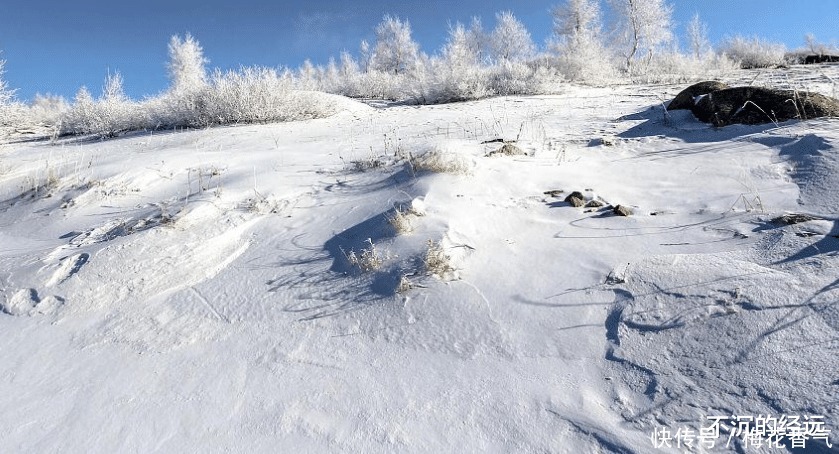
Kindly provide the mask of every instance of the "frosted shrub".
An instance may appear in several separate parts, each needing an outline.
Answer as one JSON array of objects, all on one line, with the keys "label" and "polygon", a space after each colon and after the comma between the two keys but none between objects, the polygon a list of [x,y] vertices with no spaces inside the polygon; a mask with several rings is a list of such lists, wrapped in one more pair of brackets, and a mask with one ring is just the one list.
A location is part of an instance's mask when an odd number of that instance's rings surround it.
[{"label": "frosted shrub", "polygon": [[490,68],[489,73],[489,86],[493,93],[499,95],[523,95],[539,93],[542,87],[542,82],[536,73],[535,69],[524,63],[508,61],[505,61]]},{"label": "frosted shrub", "polygon": [[723,55],[716,55],[708,52],[700,57],[682,54],[675,50],[670,52],[657,54],[648,62],[638,62],[633,80],[646,83],[680,83],[708,79],[722,76],[739,68],[738,63]]},{"label": "frosted shrub", "polygon": [[360,79],[358,87],[361,97],[366,98],[393,100],[405,99],[404,93],[400,86],[400,82],[405,81],[406,77],[383,72],[376,70],[372,70],[362,75]]},{"label": "frosted shrub", "polygon": [[489,87],[488,72],[481,65],[480,59],[483,47],[481,41],[482,32],[478,21],[473,21],[472,29],[468,30],[460,23],[455,24],[450,30],[448,40],[443,50],[442,58],[432,60],[430,70],[433,76],[436,91],[435,102],[445,102],[478,99],[492,95]]},{"label": "frosted shrub", "polygon": [[180,127],[201,127],[212,124],[207,115],[206,101],[208,97],[209,86],[204,88],[185,91],[179,91],[171,90],[157,97],[145,101],[144,106],[149,111],[150,127],[156,129],[168,129]]},{"label": "frosted shrub", "polygon": [[588,83],[604,83],[613,81],[619,77],[615,56],[609,50],[593,37],[579,36],[572,40],[555,44],[555,52],[559,55],[555,60],[555,65],[560,74],[565,78],[572,81],[582,81]]},{"label": "frosted shrub", "polygon": [[265,122],[283,119],[286,105],[290,99],[291,88],[289,83],[279,78],[275,70],[267,68],[255,67],[251,67],[233,71],[222,72],[217,70],[211,75],[211,89],[204,94],[204,107],[207,120],[210,124],[222,124],[256,122]]},{"label": "frosted shrub", "polygon": [[156,127],[168,128],[179,127],[203,127],[215,125],[246,123],[261,123],[277,121],[289,121],[324,117],[334,113],[335,107],[333,103],[314,93],[299,92],[293,89],[293,82],[291,78],[270,68],[258,67],[246,67],[238,70],[224,72],[217,70],[210,75],[206,85],[188,90],[172,90],[158,97],[144,102]]},{"label": "frosted shrub", "polygon": [[414,229],[411,220],[415,216],[409,209],[402,209],[399,207],[395,207],[393,212],[387,216],[387,220],[397,234],[405,234],[409,233]]},{"label": "frosted shrub", "polygon": [[480,99],[493,95],[489,85],[489,71],[477,65],[457,67],[448,65],[443,62],[435,62],[433,73],[435,80],[436,91],[434,101],[439,103]]},{"label": "frosted shrub", "polygon": [[4,104],[0,104],[0,137],[22,127],[25,127],[29,119],[27,113],[26,106],[21,103],[15,101],[11,101]]},{"label": "frosted shrub", "polygon": [[724,41],[719,49],[720,53],[725,55],[738,62],[743,69],[776,67],[785,63],[785,57],[786,49],[784,45],[763,40],[757,37],[747,38],[740,36],[735,36]]},{"label": "frosted shrub", "polygon": [[27,114],[31,122],[37,125],[51,127],[59,124],[63,116],[70,110],[71,106],[65,98],[61,96],[51,95],[45,95],[37,94],[28,110]]},{"label": "frosted shrub", "polygon": [[86,88],[82,88],[77,94],[72,107],[63,117],[61,123],[61,133],[78,135],[87,134],[97,135],[101,137],[113,137],[122,132],[143,129],[150,123],[144,106],[130,100],[124,95],[122,87],[122,78],[118,72],[107,77],[101,97],[95,100]]},{"label": "frosted shrub", "polygon": [[358,253],[351,251],[346,255],[348,262],[353,266],[358,267],[361,271],[366,272],[376,271],[381,268],[384,263],[385,258],[380,254],[372,240],[373,239],[367,238],[368,246],[364,248]]}]

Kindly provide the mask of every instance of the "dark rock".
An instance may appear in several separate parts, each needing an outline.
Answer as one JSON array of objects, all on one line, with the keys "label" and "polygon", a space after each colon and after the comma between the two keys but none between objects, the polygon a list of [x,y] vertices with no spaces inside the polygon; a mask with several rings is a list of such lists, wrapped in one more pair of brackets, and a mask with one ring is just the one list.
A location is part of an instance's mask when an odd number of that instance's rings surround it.
[{"label": "dark rock", "polygon": [[577,191],[573,191],[570,195],[566,197],[564,201],[570,204],[575,207],[583,207],[585,204],[585,199],[583,195]]},{"label": "dark rock", "polygon": [[600,208],[604,206],[603,202],[599,200],[594,199],[590,201],[584,206],[587,208]]},{"label": "dark rock", "polygon": [[839,100],[815,93],[771,89],[756,87],[738,87],[714,91],[701,98],[691,109],[693,113],[700,121],[709,122],[718,127],[737,123],[744,124],[763,124],[771,122],[781,122],[793,119],[808,119],[828,116],[833,117],[839,116]]},{"label": "dark rock", "polygon": [[817,217],[805,214],[786,214],[772,220],[773,223],[780,224],[791,225],[822,219]]},{"label": "dark rock", "polygon": [[839,62],[839,56],[835,55],[829,55],[820,54],[816,55],[807,55],[804,59],[804,64],[809,64],[832,63]]},{"label": "dark rock", "polygon": [[693,108],[695,104],[695,99],[699,96],[706,95],[709,93],[729,88],[729,86],[723,83],[715,81],[705,81],[694,84],[688,87],[679,93],[669,104],[667,108],[669,110],[689,110]]},{"label": "dark rock", "polygon": [[627,207],[620,205],[618,205],[613,208],[613,212],[615,215],[622,216],[628,216],[632,215],[632,210]]},{"label": "dark rock", "polygon": [[560,197],[558,196],[565,192],[564,191],[564,190],[548,190],[550,191],[545,191],[543,194],[553,197]]}]

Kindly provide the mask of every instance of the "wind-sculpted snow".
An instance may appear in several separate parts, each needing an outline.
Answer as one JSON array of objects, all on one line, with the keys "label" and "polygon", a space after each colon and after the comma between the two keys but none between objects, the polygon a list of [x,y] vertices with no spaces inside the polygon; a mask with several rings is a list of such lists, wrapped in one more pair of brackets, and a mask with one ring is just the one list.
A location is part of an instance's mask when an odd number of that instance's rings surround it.
[{"label": "wind-sculpted snow", "polygon": [[[354,102],[329,119],[165,133],[138,133],[107,141],[17,142],[3,145],[0,179],[0,282],[0,452],[230,451],[240,452],[654,452],[655,434],[684,427],[700,430],[708,416],[823,415],[830,442],[837,444],[837,358],[839,247],[836,209],[838,120],[827,119],[754,126],[713,127],[660,106],[683,86],[568,88],[562,94],[421,107],[394,105],[361,108]],[[748,448],[724,430],[711,452]],[[525,155],[493,154],[502,144],[515,144]],[[577,208],[563,200],[576,192],[585,204]],[[628,208],[629,217],[614,214],[617,205]],[[813,440],[813,449],[828,449],[824,441]]]}]

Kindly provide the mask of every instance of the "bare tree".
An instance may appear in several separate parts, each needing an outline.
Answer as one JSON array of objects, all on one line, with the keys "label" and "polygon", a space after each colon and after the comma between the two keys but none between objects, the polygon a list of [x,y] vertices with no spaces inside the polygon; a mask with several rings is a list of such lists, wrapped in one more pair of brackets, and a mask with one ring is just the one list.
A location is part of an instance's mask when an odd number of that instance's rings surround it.
[{"label": "bare tree", "polygon": [[672,27],[672,17],[673,9],[671,5],[662,0],[608,0],[618,17],[618,31],[626,47],[626,67],[631,73],[633,61],[639,52],[645,52],[647,63],[651,60],[655,49],[673,40]]},{"label": "bare tree", "polygon": [[410,23],[390,16],[386,15],[383,20],[376,28],[376,46],[371,60],[372,68],[396,75],[409,72],[417,66],[419,59],[419,45],[412,39]]},{"label": "bare tree", "polygon": [[530,34],[522,23],[509,11],[496,14],[496,26],[490,36],[490,44],[494,57],[496,61],[522,61],[531,57],[535,52],[535,47]]},{"label": "bare tree", "polygon": [[811,53],[815,55],[820,55],[833,54],[839,52],[839,48],[835,44],[827,44],[818,42],[816,36],[812,33],[807,33],[804,38],[805,44]]},{"label": "bare tree", "polygon": [[167,67],[171,83],[171,88],[175,91],[191,91],[204,86],[207,80],[205,65],[208,61],[203,57],[203,50],[198,42],[188,32],[183,39],[177,35],[172,36],[168,45],[169,55],[169,60]]}]

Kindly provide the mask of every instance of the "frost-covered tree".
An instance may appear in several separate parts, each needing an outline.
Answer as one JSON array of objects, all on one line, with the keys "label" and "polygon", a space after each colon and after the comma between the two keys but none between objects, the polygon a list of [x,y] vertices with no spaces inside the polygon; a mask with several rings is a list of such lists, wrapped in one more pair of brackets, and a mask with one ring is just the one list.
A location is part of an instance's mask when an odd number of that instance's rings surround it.
[{"label": "frost-covered tree", "polygon": [[207,76],[205,66],[207,62],[203,55],[203,50],[199,43],[188,32],[183,39],[177,35],[172,36],[168,45],[169,59],[167,66],[171,84],[171,88],[176,91],[192,91],[206,86]]},{"label": "frost-covered tree", "polygon": [[105,137],[113,137],[124,131],[142,129],[146,122],[141,109],[136,109],[124,92],[122,75],[118,72],[107,74],[100,99],[96,102],[101,129],[92,131]]},{"label": "frost-covered tree", "polygon": [[478,38],[480,31],[480,22],[473,20],[473,26],[468,31],[463,24],[458,23],[450,27],[448,39],[443,49],[441,58],[433,61],[433,72],[436,76],[438,93],[435,97],[438,101],[473,99],[489,96],[486,75],[484,70],[481,66],[481,60],[483,56],[482,43]]},{"label": "frost-covered tree", "polygon": [[600,18],[601,14],[599,2],[595,0],[566,0],[566,1],[552,8],[551,12],[553,20],[553,32],[556,37],[572,39],[577,36],[598,34],[600,30]]},{"label": "frost-covered tree", "polygon": [[10,89],[7,83],[3,77],[5,61],[0,59],[0,127],[11,126],[17,126],[21,122],[22,106],[19,102],[15,101],[15,90]]},{"label": "frost-covered tree", "polygon": [[362,40],[359,50],[360,60],[360,68],[361,72],[366,73],[371,70],[372,58],[372,51],[369,44],[366,40]]},{"label": "frost-covered tree", "polygon": [[310,60],[306,59],[298,71],[297,78],[299,88],[306,90],[313,90],[317,89],[318,83],[318,70]]},{"label": "frost-covered tree", "polygon": [[553,25],[553,34],[549,43],[549,47],[558,57],[559,71],[572,80],[589,80],[608,79],[614,75],[614,67],[612,63],[612,56],[603,43],[601,31],[601,12],[599,2],[595,0],[567,0],[552,9]]},{"label": "frost-covered tree", "polygon": [[122,102],[128,99],[127,98],[124,92],[122,75],[118,72],[111,74],[110,72],[106,77],[105,83],[103,87],[101,100],[108,102]]},{"label": "frost-covered tree", "polygon": [[0,60],[0,107],[6,106],[10,105],[14,98],[14,90],[9,89],[8,85],[3,76],[5,72],[4,68],[6,61],[4,60]]},{"label": "frost-covered tree", "polygon": [[697,60],[710,53],[711,49],[710,42],[708,38],[708,29],[706,24],[702,22],[698,13],[696,13],[687,25],[687,36],[692,54]]},{"label": "frost-covered tree", "polygon": [[361,76],[360,72],[360,68],[358,63],[349,52],[342,52],[340,56],[340,62],[338,68],[338,75],[340,88],[338,93],[350,97],[360,97],[361,95],[359,84]]},{"label": "frost-covered tree", "polygon": [[62,133],[69,134],[88,134],[98,127],[98,116],[96,113],[96,105],[93,97],[86,87],[82,86],[76,94],[71,109],[64,118],[61,127]]},{"label": "frost-covered tree", "polygon": [[102,94],[98,99],[94,100],[89,91],[84,87],[79,90],[76,96],[71,109],[64,117],[61,127],[63,133],[76,134],[94,134],[104,137],[113,137],[124,131],[143,129],[149,124],[143,108],[129,99],[125,94],[123,89],[122,76],[117,72],[108,74],[102,89]]},{"label": "frost-covered tree", "polygon": [[371,60],[371,68],[387,73],[397,75],[409,72],[417,66],[419,61],[419,46],[412,38],[410,24],[407,20],[403,21],[398,18],[386,15],[383,20],[376,28],[376,45]]},{"label": "frost-covered tree", "polygon": [[618,18],[618,31],[625,48],[626,67],[631,73],[633,61],[639,54],[646,54],[646,63],[651,60],[655,50],[673,39],[672,26],[672,19],[673,7],[664,0],[609,0]]},{"label": "frost-covered tree", "polygon": [[469,28],[466,32],[466,40],[465,44],[470,51],[475,53],[478,62],[482,64],[486,62],[488,52],[487,51],[489,37],[483,28],[480,18],[476,17],[473,17]]},{"label": "frost-covered tree", "polygon": [[458,68],[478,65],[480,61],[480,56],[479,52],[464,25],[459,22],[450,27],[448,40],[444,46],[442,54],[445,61],[451,65]]},{"label": "frost-covered tree", "polygon": [[354,78],[358,77],[360,70],[358,63],[349,52],[345,51],[341,53],[340,58],[339,72],[340,76],[345,79]]},{"label": "frost-covered tree", "polygon": [[504,11],[496,14],[496,25],[489,37],[490,45],[494,59],[499,62],[521,62],[533,56],[535,52],[535,47],[530,34],[524,25],[509,11]]}]

